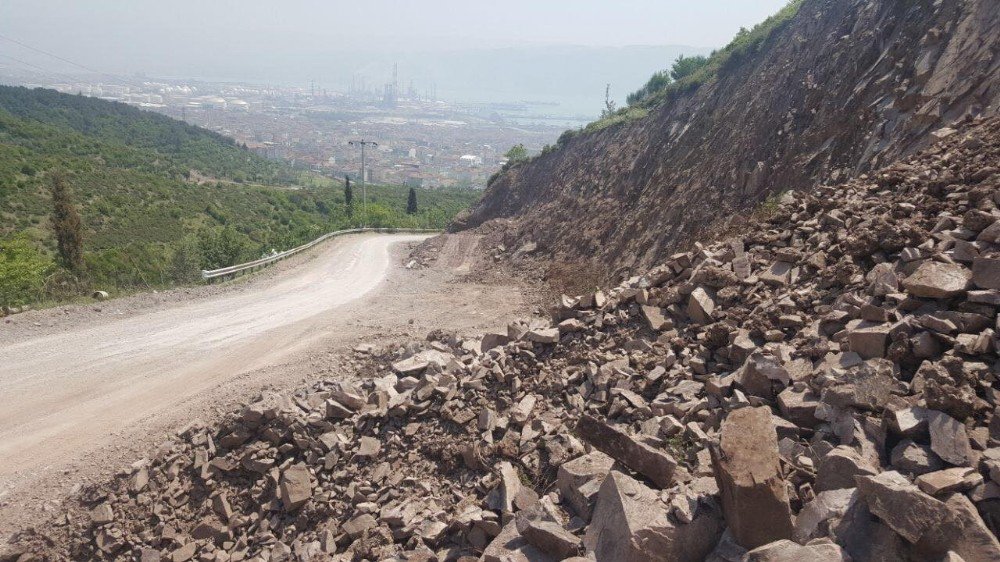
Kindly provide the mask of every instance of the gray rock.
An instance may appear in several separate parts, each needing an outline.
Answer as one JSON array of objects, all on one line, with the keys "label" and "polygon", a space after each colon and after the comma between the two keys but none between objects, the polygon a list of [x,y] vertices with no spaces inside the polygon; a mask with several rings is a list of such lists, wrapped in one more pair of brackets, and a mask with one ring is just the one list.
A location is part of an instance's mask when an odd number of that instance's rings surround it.
[{"label": "gray rock", "polygon": [[283,508],[287,511],[295,511],[302,507],[312,496],[312,481],[311,474],[307,466],[303,462],[289,467],[282,473],[279,485],[281,499]]},{"label": "gray rock", "polygon": [[1000,257],[978,257],[973,261],[972,272],[972,280],[975,285],[983,289],[1000,289]]},{"label": "gray rock", "polygon": [[963,265],[944,263],[927,259],[914,272],[903,281],[903,286],[907,292],[917,297],[934,298],[940,299],[953,297],[963,293],[967,289],[973,273]]},{"label": "gray rock", "polygon": [[972,451],[968,436],[964,425],[948,415],[941,412],[931,412],[929,422],[929,430],[931,441],[931,448],[940,458],[949,463],[958,466],[970,466],[972,459]]},{"label": "gray rock", "polygon": [[755,548],[748,552],[742,560],[746,562],[850,562],[851,558],[838,545],[831,543],[822,543],[806,545],[800,545],[790,540],[784,539]]},{"label": "gray rock", "polygon": [[689,315],[694,322],[701,324],[707,324],[713,322],[713,314],[716,306],[714,299],[704,288],[698,287],[690,294],[687,311]]},{"label": "gray rock", "polygon": [[822,457],[817,466],[817,473],[815,488],[817,492],[839,489],[855,488],[855,476],[872,476],[879,472],[878,468],[872,465],[851,447],[842,445],[837,447]]},{"label": "gray rock", "polygon": [[927,446],[918,444],[909,439],[902,441],[894,447],[891,453],[891,464],[895,469],[911,475],[919,475],[938,470],[944,467],[943,461]]}]

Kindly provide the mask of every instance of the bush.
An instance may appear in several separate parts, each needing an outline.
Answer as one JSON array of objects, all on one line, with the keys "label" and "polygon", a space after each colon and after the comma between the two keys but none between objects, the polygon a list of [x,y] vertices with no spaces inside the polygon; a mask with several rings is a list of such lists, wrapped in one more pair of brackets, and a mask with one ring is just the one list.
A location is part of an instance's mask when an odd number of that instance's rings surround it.
[{"label": "bush", "polygon": [[671,70],[670,75],[673,80],[678,81],[690,76],[703,67],[708,63],[708,58],[704,56],[685,57],[682,53],[674,63]]},{"label": "bush", "polygon": [[200,279],[200,272],[203,261],[199,239],[194,235],[189,234],[182,238],[175,249],[171,258],[168,273],[171,280],[178,283],[191,283]]},{"label": "bush", "polygon": [[42,254],[23,236],[0,241],[0,306],[17,306],[40,300],[44,294],[46,276],[54,267],[54,263]]},{"label": "bush", "polygon": [[653,105],[670,100],[673,96],[693,90],[715,78],[720,70],[740,64],[757,51],[772,34],[781,28],[796,15],[804,0],[790,0],[786,6],[749,30],[742,28],[728,45],[721,49],[713,52],[709,57],[679,57],[674,63],[668,76],[666,71],[657,71],[643,88],[631,94],[627,98],[629,105]]},{"label": "bush", "polygon": [[260,250],[259,246],[254,245],[249,237],[230,226],[203,229],[198,235],[199,253],[201,257],[201,269],[210,270],[227,267],[255,259]]}]

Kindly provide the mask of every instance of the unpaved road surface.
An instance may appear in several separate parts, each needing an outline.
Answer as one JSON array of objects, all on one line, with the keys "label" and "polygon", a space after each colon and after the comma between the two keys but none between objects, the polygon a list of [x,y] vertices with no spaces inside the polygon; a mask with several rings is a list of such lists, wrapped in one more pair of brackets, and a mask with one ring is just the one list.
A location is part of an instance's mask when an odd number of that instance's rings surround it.
[{"label": "unpaved road surface", "polygon": [[[459,330],[492,328],[506,317],[524,313],[526,303],[518,289],[465,285],[455,277],[467,269],[444,266],[435,271],[410,271],[400,267],[406,244],[425,239],[425,235],[388,235],[366,234],[333,239],[277,273],[224,289],[209,287],[193,290],[195,294],[145,307],[124,305],[124,312],[73,318],[61,329],[59,311],[43,311],[20,328],[8,326],[0,342],[0,529],[9,530],[11,522],[21,523],[31,503],[64,494],[68,485],[117,466],[98,466],[139,459],[141,448],[160,441],[176,425],[194,417],[209,418],[211,412],[258,393],[263,386],[278,387],[338,368],[338,360],[323,361],[336,347],[393,336],[421,337],[433,327]],[[452,255],[445,263],[465,264],[468,260]],[[114,309],[114,300],[101,308]]]}]

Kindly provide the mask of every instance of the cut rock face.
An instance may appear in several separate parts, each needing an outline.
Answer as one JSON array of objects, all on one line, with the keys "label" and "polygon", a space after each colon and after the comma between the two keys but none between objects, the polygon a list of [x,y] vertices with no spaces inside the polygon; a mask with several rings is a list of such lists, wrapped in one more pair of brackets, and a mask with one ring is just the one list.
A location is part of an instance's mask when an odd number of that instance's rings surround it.
[{"label": "cut rock face", "polygon": [[786,486],[780,472],[777,437],[769,407],[739,409],[731,413],[722,426],[720,443],[710,448],[713,467],[720,492],[723,511],[729,530],[738,543],[749,549],[782,539],[791,539],[794,533]]}]

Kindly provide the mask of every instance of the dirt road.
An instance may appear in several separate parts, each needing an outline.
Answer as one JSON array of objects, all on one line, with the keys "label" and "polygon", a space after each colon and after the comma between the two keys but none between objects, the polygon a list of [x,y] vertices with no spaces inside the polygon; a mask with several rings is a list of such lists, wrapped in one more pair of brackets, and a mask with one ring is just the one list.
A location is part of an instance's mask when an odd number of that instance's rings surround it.
[{"label": "dirt road", "polygon": [[[149,439],[162,439],[162,431],[191,414],[204,418],[212,406],[229,402],[238,395],[248,396],[279,379],[299,381],[309,373],[302,361],[354,340],[408,332],[416,317],[431,315],[435,324],[457,328],[493,325],[507,308],[512,314],[524,310],[517,291],[464,286],[447,273],[409,271],[400,267],[400,243],[422,240],[423,235],[381,235],[365,234],[331,240],[283,271],[248,283],[236,290],[209,292],[205,295],[115,316],[99,317],[34,336],[27,327],[24,334],[0,340],[0,500],[14,498],[47,476],[80,470],[80,460],[109,449],[132,451]],[[34,326],[42,325],[58,313],[48,312]],[[443,321],[445,310],[454,322]]]}]

